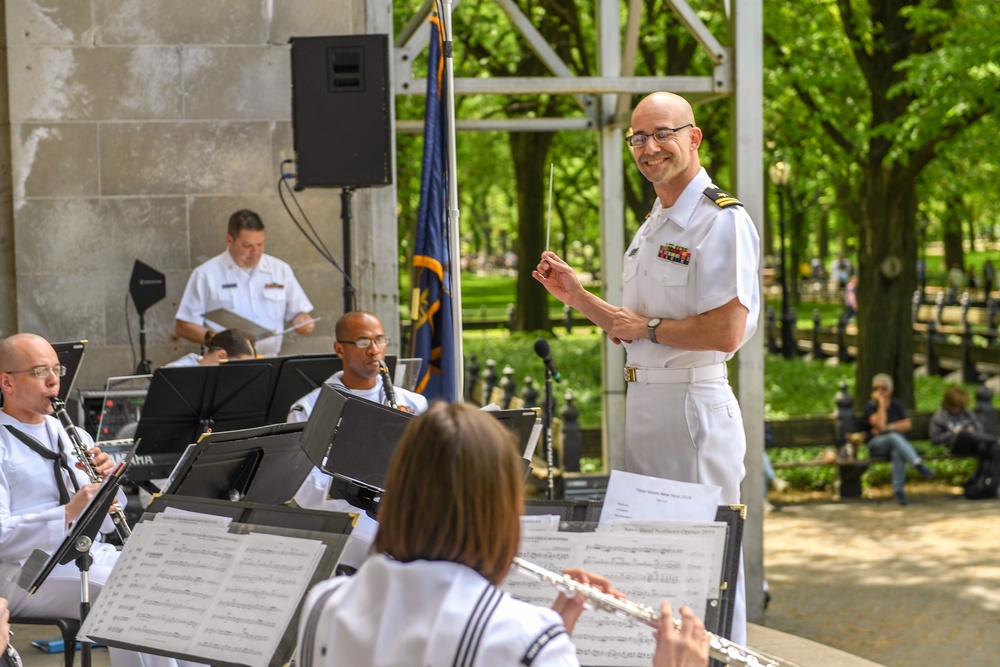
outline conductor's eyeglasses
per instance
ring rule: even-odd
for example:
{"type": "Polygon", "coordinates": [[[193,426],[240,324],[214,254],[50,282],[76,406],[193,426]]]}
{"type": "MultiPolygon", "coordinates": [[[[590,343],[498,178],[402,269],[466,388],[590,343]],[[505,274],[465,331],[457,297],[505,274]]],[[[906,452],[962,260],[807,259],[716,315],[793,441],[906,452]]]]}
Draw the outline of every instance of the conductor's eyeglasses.
{"type": "Polygon", "coordinates": [[[636,132],[626,137],[625,140],[632,148],[640,148],[644,146],[650,138],[654,139],[656,143],[661,145],[673,139],[680,130],[693,126],[692,122],[675,128],[661,128],[650,134],[636,132]]]}
{"type": "Polygon", "coordinates": [[[360,349],[365,349],[369,347],[374,343],[381,348],[385,348],[389,342],[389,338],[384,335],[374,338],[374,339],[365,337],[359,338],[354,341],[348,341],[338,340],[338,343],[354,345],[360,349]]]}
{"type": "Polygon", "coordinates": [[[28,369],[13,371],[5,371],[9,374],[26,373],[33,373],[37,379],[47,379],[50,373],[58,377],[64,377],[67,371],[67,367],[63,365],[57,365],[52,367],[42,366],[38,366],[28,369]]]}

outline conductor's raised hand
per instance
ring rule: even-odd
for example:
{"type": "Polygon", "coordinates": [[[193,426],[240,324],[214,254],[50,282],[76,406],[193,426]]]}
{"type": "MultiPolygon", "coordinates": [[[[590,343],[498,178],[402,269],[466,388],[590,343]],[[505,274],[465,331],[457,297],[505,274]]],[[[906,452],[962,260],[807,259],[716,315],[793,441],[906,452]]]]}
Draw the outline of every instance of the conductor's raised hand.
{"type": "Polygon", "coordinates": [[[566,305],[574,306],[573,301],[579,293],[583,291],[583,287],[574,270],[563,260],[551,251],[544,251],[536,268],[532,273],[533,277],[541,283],[546,289],[550,293],[566,305]]]}
{"type": "Polygon", "coordinates": [[[683,606],[680,611],[682,621],[680,629],[675,629],[672,608],[669,602],[662,602],[659,622],[660,626],[656,631],[656,646],[653,658],[653,667],[707,667],[709,655],[710,640],[703,623],[688,606],[683,606]]]}

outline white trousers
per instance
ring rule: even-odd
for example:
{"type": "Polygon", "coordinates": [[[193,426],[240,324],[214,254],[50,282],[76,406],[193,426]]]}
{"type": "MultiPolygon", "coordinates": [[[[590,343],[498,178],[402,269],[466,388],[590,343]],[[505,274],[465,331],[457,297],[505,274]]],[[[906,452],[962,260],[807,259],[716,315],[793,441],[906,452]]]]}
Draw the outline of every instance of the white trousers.
{"type": "MultiPolygon", "coordinates": [[[[626,402],[626,467],[629,472],[679,481],[721,486],[721,504],[736,504],[740,503],[740,484],[745,474],[746,440],[740,407],[725,377],[702,382],[646,384],[637,382],[628,383],[626,402]]],[[[744,646],[746,642],[746,599],[741,548],[739,577],[736,593],[731,639],[744,646]]]]}

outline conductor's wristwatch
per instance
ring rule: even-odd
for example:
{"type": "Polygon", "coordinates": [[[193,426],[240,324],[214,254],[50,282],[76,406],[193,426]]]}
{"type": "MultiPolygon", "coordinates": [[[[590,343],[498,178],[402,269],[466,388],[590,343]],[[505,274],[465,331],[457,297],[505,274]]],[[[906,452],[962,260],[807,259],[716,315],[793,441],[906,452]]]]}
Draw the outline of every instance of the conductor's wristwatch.
{"type": "Polygon", "coordinates": [[[654,318],[648,321],[647,325],[648,339],[654,343],[658,343],[656,336],[656,328],[661,322],[661,318],[654,318]]]}

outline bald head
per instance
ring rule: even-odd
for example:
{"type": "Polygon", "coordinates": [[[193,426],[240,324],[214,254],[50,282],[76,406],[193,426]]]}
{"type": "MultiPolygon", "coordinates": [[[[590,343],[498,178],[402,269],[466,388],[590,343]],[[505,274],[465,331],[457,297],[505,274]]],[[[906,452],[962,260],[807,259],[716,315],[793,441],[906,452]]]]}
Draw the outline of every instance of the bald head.
{"type": "Polygon", "coordinates": [[[40,351],[51,351],[54,355],[54,350],[46,339],[36,334],[30,333],[19,333],[11,336],[0,342],[0,372],[8,372],[19,369],[24,366],[34,354],[40,351]]]}
{"type": "Polygon", "coordinates": [[[632,114],[633,128],[635,127],[635,119],[637,115],[652,113],[659,113],[674,118],[674,124],[670,127],[676,127],[688,123],[695,125],[695,120],[692,108],[686,99],[673,93],[665,92],[655,92],[642,99],[637,105],[632,114]]]}
{"type": "Polygon", "coordinates": [[[0,388],[4,396],[3,412],[24,423],[41,423],[52,410],[51,399],[58,395],[60,386],[59,363],[58,355],[46,339],[35,334],[25,333],[11,336],[0,343],[0,388]],[[45,372],[44,378],[31,370],[42,368],[45,372]]]}
{"type": "Polygon", "coordinates": [[[632,135],[644,135],[648,139],[640,146],[632,146],[632,153],[639,170],[653,185],[662,206],[667,207],[672,206],[688,184],[695,178],[701,169],[698,152],[703,133],[694,123],[694,116],[691,106],[684,98],[672,93],[658,92],[648,96],[639,102],[632,114],[632,135]],[[656,139],[657,133],[661,135],[661,139],[656,139]]]}
{"type": "Polygon", "coordinates": [[[335,325],[335,335],[338,340],[350,340],[351,330],[360,322],[373,323],[381,327],[379,319],[372,313],[365,311],[351,311],[342,315],[337,321],[335,325]]]}

